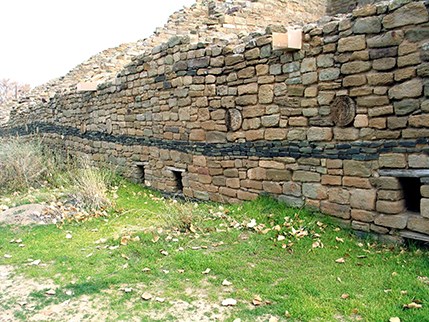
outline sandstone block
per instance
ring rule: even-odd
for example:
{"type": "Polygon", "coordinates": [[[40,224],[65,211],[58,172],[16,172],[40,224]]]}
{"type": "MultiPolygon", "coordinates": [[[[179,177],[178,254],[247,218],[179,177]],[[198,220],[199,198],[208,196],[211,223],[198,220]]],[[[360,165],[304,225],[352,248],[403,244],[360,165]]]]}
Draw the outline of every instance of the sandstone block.
{"type": "Polygon", "coordinates": [[[302,75],[302,84],[304,85],[308,85],[316,83],[318,78],[318,73],[316,72],[309,72],[302,75]]]}
{"type": "Polygon", "coordinates": [[[237,191],[238,190],[225,187],[221,187],[219,188],[219,192],[222,196],[223,195],[230,197],[236,197],[237,195],[237,191]]]}
{"type": "Polygon", "coordinates": [[[364,222],[373,222],[375,217],[376,217],[376,213],[369,211],[357,209],[352,209],[351,212],[351,217],[356,220],[364,222]]]}
{"type": "Polygon", "coordinates": [[[368,118],[368,116],[363,114],[357,114],[354,121],[354,127],[358,128],[362,128],[367,127],[369,123],[368,118]]]}
{"type": "Polygon", "coordinates": [[[320,182],[321,176],[319,173],[308,171],[303,171],[297,170],[299,171],[294,171],[293,176],[293,181],[304,182],[320,182]]]}
{"type": "Polygon", "coordinates": [[[429,235],[429,219],[419,216],[410,216],[409,220],[408,218],[408,223],[407,228],[413,231],[415,231],[429,235]]]}
{"type": "Polygon", "coordinates": [[[269,128],[265,130],[265,140],[282,140],[286,139],[287,134],[287,130],[285,129],[273,128],[269,128]]]}
{"type": "Polygon", "coordinates": [[[420,215],[422,215],[422,217],[429,218],[429,199],[427,198],[422,198],[420,201],[420,215]]]}
{"type": "Polygon", "coordinates": [[[267,169],[266,174],[267,179],[273,181],[287,181],[291,180],[291,172],[288,170],[287,170],[267,169]]]}
{"type": "Polygon", "coordinates": [[[334,203],[327,201],[322,201],[321,204],[321,211],[327,214],[329,214],[339,218],[348,219],[350,218],[350,207],[347,205],[342,205],[334,203]]]}
{"type": "Polygon", "coordinates": [[[283,186],[283,194],[292,196],[299,197],[302,195],[302,185],[298,183],[290,181],[286,182],[285,182],[283,186]]]}
{"type": "Polygon", "coordinates": [[[259,163],[259,165],[261,168],[276,169],[282,170],[285,169],[285,164],[281,162],[270,160],[260,160],[259,163]]]}
{"type": "MultiPolygon", "coordinates": [[[[397,214],[402,213],[405,209],[405,204],[403,200],[397,201],[392,201],[378,200],[376,203],[376,210],[381,213],[388,214],[397,214]]],[[[374,222],[378,225],[380,223],[374,222]]],[[[387,226],[390,227],[392,226],[387,226]]]]}
{"type": "Polygon", "coordinates": [[[316,58],[311,57],[309,58],[305,58],[302,60],[301,67],[301,72],[303,73],[316,71],[316,58]]]}
{"type": "Polygon", "coordinates": [[[385,154],[380,155],[379,160],[379,166],[382,168],[405,168],[407,164],[407,162],[405,154],[389,153],[385,154]]]}
{"type": "Polygon", "coordinates": [[[355,230],[369,232],[370,230],[370,224],[353,220],[351,224],[351,228],[355,230]]]}
{"type": "Polygon", "coordinates": [[[238,86],[238,95],[250,94],[254,94],[258,93],[258,84],[254,83],[252,83],[250,84],[242,85],[238,86]]]}
{"type": "Polygon", "coordinates": [[[408,164],[410,168],[429,168],[429,156],[426,154],[411,154],[409,155],[408,156],[408,164]]]}
{"type": "Polygon", "coordinates": [[[241,54],[233,54],[235,55],[230,55],[225,57],[225,65],[230,66],[230,65],[234,65],[243,61],[244,61],[244,56],[241,54]]]}
{"type": "Polygon", "coordinates": [[[371,162],[358,161],[352,160],[345,160],[343,161],[344,169],[344,174],[347,176],[368,177],[370,177],[372,173],[372,166],[371,162]]]}
{"type": "MultiPolygon", "coordinates": [[[[236,98],[235,102],[236,104],[241,106],[256,105],[258,100],[258,96],[256,95],[244,95],[236,98]]],[[[257,90],[256,88],[256,92],[257,94],[257,90]]]]}
{"type": "Polygon", "coordinates": [[[409,121],[409,125],[413,127],[429,127],[429,115],[427,114],[423,114],[425,115],[416,115],[410,116],[409,121]]]}
{"type": "Polygon", "coordinates": [[[340,69],[338,68],[328,68],[324,69],[321,69],[319,75],[319,80],[322,81],[332,81],[338,79],[340,75],[340,69]]]}
{"type": "Polygon", "coordinates": [[[302,188],[302,193],[305,197],[319,200],[326,199],[328,195],[327,192],[327,188],[320,184],[314,183],[303,183],[302,188]]]}
{"type": "Polygon", "coordinates": [[[384,214],[377,216],[374,221],[376,225],[393,228],[399,229],[403,229],[407,226],[408,216],[404,214],[396,215],[382,215],[384,214]]]}
{"type": "Polygon", "coordinates": [[[265,130],[263,129],[259,129],[257,130],[250,130],[245,132],[245,137],[247,141],[252,141],[261,140],[264,138],[264,134],[265,130]]]}
{"type": "Polygon", "coordinates": [[[404,38],[404,32],[400,30],[399,31],[395,30],[396,31],[392,31],[384,33],[385,34],[375,36],[371,38],[367,39],[367,44],[369,48],[374,48],[387,47],[396,46],[400,44],[403,40],[404,38]]]}
{"type": "Polygon", "coordinates": [[[353,36],[339,39],[338,44],[338,52],[345,52],[352,51],[350,52],[362,50],[366,48],[366,44],[365,37],[364,35],[360,35],[356,36],[353,36]]]}
{"type": "Polygon", "coordinates": [[[380,32],[381,30],[381,21],[379,17],[364,17],[366,18],[362,18],[356,19],[355,23],[353,27],[353,32],[356,34],[375,34],[380,32]]]}
{"type": "Polygon", "coordinates": [[[370,230],[378,234],[385,234],[389,233],[389,229],[385,227],[379,226],[372,224],[370,224],[370,230]]]}
{"type": "Polygon", "coordinates": [[[248,179],[244,180],[241,180],[240,183],[241,187],[242,187],[255,190],[262,190],[262,182],[253,180],[249,180],[248,179]]]}
{"type": "Polygon", "coordinates": [[[352,191],[350,199],[350,204],[352,208],[364,210],[375,210],[376,192],[376,190],[375,190],[356,189],[352,191]]]}
{"type": "Polygon", "coordinates": [[[394,106],[395,114],[399,116],[402,116],[407,115],[419,109],[420,103],[418,99],[405,99],[400,101],[394,102],[394,106]]]}
{"type": "Polygon", "coordinates": [[[259,194],[247,191],[239,190],[237,192],[237,198],[241,200],[253,200],[257,198],[259,194]]]}
{"type": "Polygon", "coordinates": [[[282,192],[282,188],[280,184],[276,182],[266,181],[265,181],[261,184],[263,184],[263,189],[265,192],[277,194],[281,194],[282,192]]]}
{"type": "Polygon", "coordinates": [[[377,194],[377,196],[379,200],[398,201],[403,199],[403,192],[400,190],[379,190],[377,194]]]}
{"type": "Polygon", "coordinates": [[[258,97],[260,105],[261,104],[269,104],[273,102],[274,95],[273,86],[274,85],[261,85],[259,88],[258,97]]]}
{"type": "Polygon", "coordinates": [[[236,189],[240,188],[240,179],[238,178],[227,178],[226,181],[226,185],[227,187],[236,189]]]}
{"type": "Polygon", "coordinates": [[[329,141],[332,139],[333,133],[332,135],[332,130],[331,128],[311,127],[308,131],[307,136],[307,140],[310,141],[329,141]]]}
{"type": "Polygon", "coordinates": [[[341,128],[335,127],[334,130],[334,138],[339,141],[353,141],[358,139],[359,137],[359,130],[354,128],[341,128]]]}
{"type": "Polygon", "coordinates": [[[412,2],[396,10],[384,17],[383,21],[383,25],[386,29],[390,29],[408,25],[418,24],[429,20],[428,12],[423,2],[412,2]]]}
{"type": "Polygon", "coordinates": [[[329,175],[322,175],[322,181],[321,181],[323,185],[326,185],[337,186],[341,185],[341,180],[342,182],[341,176],[329,175]]]}
{"type": "MultiPolygon", "coordinates": [[[[389,98],[386,96],[378,96],[373,95],[369,96],[366,96],[358,97],[356,101],[358,105],[359,106],[370,107],[388,105],[389,103],[389,98]]],[[[393,73],[392,76],[392,81],[393,79],[393,73]]],[[[369,77],[371,75],[368,75],[368,79],[369,77]]]]}
{"type": "Polygon", "coordinates": [[[247,173],[247,177],[252,180],[266,180],[266,169],[264,168],[256,167],[258,168],[253,168],[248,170],[247,173]]]}
{"type": "Polygon", "coordinates": [[[360,86],[365,85],[367,80],[366,75],[350,75],[352,76],[347,76],[343,78],[343,86],[345,87],[360,86]]]}
{"type": "Polygon", "coordinates": [[[389,90],[389,96],[391,99],[395,99],[412,98],[421,96],[423,91],[423,84],[421,80],[419,79],[413,79],[400,84],[399,84],[393,87],[389,90]]]}
{"type": "Polygon", "coordinates": [[[379,189],[388,190],[396,190],[401,189],[401,185],[398,179],[394,177],[379,177],[377,178],[372,178],[370,179],[371,183],[379,189]]]}
{"type": "Polygon", "coordinates": [[[195,130],[191,130],[189,137],[189,140],[192,141],[205,141],[206,139],[206,132],[203,130],[197,129],[193,129],[195,130]]]}
{"type": "MultiPolygon", "coordinates": [[[[331,188],[330,190],[329,188],[328,197],[329,201],[334,203],[341,204],[349,204],[350,200],[350,194],[349,190],[342,188],[331,188]]],[[[322,183],[323,185],[323,180],[322,183]]]]}
{"type": "Polygon", "coordinates": [[[216,131],[208,131],[206,134],[206,141],[209,143],[222,143],[227,141],[226,134],[227,133],[216,131]]]}
{"type": "Polygon", "coordinates": [[[347,75],[352,74],[356,74],[360,73],[365,72],[371,69],[371,63],[366,61],[354,61],[352,62],[346,63],[342,65],[341,69],[341,73],[347,75]]]}
{"type": "MultiPolygon", "coordinates": [[[[401,68],[403,67],[417,65],[421,63],[420,53],[412,53],[407,55],[398,57],[398,67],[401,68]]],[[[419,71],[418,73],[420,77],[421,76],[423,77],[426,75],[420,75],[419,71]]]]}
{"type": "Polygon", "coordinates": [[[280,115],[277,114],[273,115],[261,116],[261,122],[264,127],[275,127],[279,125],[280,119],[280,115]]]}
{"type": "Polygon", "coordinates": [[[298,197],[286,195],[282,195],[278,197],[279,201],[283,202],[288,205],[292,207],[302,207],[304,204],[304,200],[302,197],[298,197]]]}

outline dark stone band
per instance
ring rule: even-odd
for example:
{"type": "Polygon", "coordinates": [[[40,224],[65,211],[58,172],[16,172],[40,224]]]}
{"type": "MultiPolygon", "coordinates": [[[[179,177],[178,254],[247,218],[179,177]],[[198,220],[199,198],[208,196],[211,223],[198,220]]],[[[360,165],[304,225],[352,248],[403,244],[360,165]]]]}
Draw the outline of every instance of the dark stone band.
{"type": "Polygon", "coordinates": [[[89,131],[81,133],[79,129],[73,127],[56,125],[45,123],[33,123],[28,125],[5,129],[0,128],[0,137],[17,136],[22,136],[34,134],[51,133],[66,137],[75,137],[92,141],[112,142],[130,146],[135,145],[157,147],[161,149],[174,150],[196,155],[202,155],[215,157],[219,156],[242,157],[256,156],[269,158],[276,157],[311,158],[319,158],[349,160],[377,160],[380,154],[387,153],[424,153],[429,154],[429,138],[421,138],[406,140],[395,140],[379,142],[371,141],[342,142],[338,143],[295,141],[256,141],[240,143],[209,143],[188,141],[168,140],[155,138],[121,135],[111,135],[103,132],[89,131]]]}

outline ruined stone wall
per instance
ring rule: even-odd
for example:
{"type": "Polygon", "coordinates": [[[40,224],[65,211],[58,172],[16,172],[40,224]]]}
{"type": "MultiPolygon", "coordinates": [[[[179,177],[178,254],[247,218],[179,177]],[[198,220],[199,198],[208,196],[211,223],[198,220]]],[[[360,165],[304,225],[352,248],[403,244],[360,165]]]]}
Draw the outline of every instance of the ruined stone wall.
{"type": "Polygon", "coordinates": [[[384,3],[356,9],[351,16],[303,26],[304,49],[297,51],[272,50],[272,34],[251,34],[235,41],[191,44],[189,37],[175,37],[165,44],[139,56],[112,81],[102,84],[96,92],[79,93],[75,91],[56,96],[24,115],[16,114],[1,134],[43,133],[52,143],[64,145],[70,153],[89,155],[96,162],[115,166],[128,176],[155,188],[172,193],[182,193],[187,197],[225,202],[255,199],[260,193],[267,193],[294,206],[308,206],[333,216],[357,230],[391,239],[402,237],[429,240],[429,72],[428,11],[423,1],[416,1],[400,6],[384,3]]]}
{"type": "MultiPolygon", "coordinates": [[[[329,15],[333,15],[341,13],[351,13],[355,8],[360,7],[370,4],[372,4],[383,1],[384,0],[328,0],[327,7],[327,14],[329,15]]],[[[400,3],[404,3],[403,1],[400,3]]]]}

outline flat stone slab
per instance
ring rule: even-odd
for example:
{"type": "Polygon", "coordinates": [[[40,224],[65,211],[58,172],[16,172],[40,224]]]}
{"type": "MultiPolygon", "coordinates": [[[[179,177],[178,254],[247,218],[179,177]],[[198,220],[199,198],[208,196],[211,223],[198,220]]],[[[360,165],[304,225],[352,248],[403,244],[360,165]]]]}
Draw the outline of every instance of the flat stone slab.
{"type": "Polygon", "coordinates": [[[46,207],[45,205],[37,204],[28,204],[13,208],[0,212],[0,224],[18,225],[47,224],[51,224],[41,218],[42,215],[46,207]]]}
{"type": "Polygon", "coordinates": [[[379,170],[379,174],[382,176],[403,177],[413,177],[417,178],[424,177],[429,177],[429,169],[409,169],[405,170],[379,170]]]}

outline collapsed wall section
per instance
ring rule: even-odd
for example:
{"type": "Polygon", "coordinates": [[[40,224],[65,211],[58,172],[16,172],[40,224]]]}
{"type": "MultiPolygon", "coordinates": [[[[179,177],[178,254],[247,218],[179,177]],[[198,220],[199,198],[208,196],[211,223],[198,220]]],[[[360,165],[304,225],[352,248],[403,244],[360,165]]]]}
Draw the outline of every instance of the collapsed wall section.
{"type": "Polygon", "coordinates": [[[226,202],[255,199],[260,193],[267,193],[294,206],[308,206],[330,215],[360,231],[393,239],[401,237],[429,240],[429,43],[427,38],[429,14],[424,1],[416,1],[399,6],[383,3],[356,9],[350,17],[334,18],[321,25],[314,24],[303,26],[303,50],[296,51],[274,50],[272,34],[253,34],[234,43],[189,43],[189,38],[173,38],[168,42],[140,56],[122,71],[114,81],[100,85],[97,91],[82,93],[73,92],[56,96],[24,117],[16,114],[2,134],[17,134],[42,133],[54,144],[61,144],[71,153],[88,155],[96,162],[117,167],[127,176],[160,190],[199,199],[226,202]]]}

